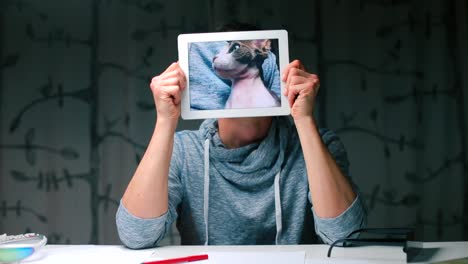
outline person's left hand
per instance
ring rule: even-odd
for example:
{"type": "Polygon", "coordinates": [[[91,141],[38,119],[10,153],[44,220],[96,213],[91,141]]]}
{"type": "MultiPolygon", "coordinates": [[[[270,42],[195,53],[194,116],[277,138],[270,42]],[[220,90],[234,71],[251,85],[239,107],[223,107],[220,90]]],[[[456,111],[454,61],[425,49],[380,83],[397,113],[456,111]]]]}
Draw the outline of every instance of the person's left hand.
{"type": "Polygon", "coordinates": [[[291,109],[291,114],[295,121],[298,121],[305,118],[313,118],[313,110],[317,93],[320,87],[318,76],[307,72],[302,64],[299,60],[295,60],[287,66],[282,75],[282,81],[286,83],[285,88],[284,95],[287,96],[291,109]]]}

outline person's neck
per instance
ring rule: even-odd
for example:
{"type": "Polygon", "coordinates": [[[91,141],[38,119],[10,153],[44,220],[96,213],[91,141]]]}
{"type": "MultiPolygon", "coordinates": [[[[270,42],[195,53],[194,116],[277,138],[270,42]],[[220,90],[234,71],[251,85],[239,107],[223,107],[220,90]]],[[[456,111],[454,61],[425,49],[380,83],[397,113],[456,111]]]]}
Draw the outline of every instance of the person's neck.
{"type": "Polygon", "coordinates": [[[218,119],[218,129],[220,138],[223,144],[228,148],[237,148],[263,140],[267,135],[271,125],[272,121],[272,117],[254,117],[252,118],[226,118],[218,119]]]}

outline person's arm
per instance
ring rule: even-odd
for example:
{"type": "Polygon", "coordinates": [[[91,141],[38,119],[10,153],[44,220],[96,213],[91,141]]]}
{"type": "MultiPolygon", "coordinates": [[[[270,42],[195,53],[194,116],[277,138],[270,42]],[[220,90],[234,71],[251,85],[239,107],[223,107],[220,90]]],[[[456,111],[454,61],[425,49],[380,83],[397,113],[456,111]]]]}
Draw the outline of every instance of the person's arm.
{"type": "MultiPolygon", "coordinates": [[[[134,248],[146,247],[159,240],[167,228],[166,218],[169,207],[168,182],[171,159],[174,143],[174,136],[180,112],[181,93],[185,87],[185,76],[177,63],[173,63],[160,75],[154,78],[150,85],[156,106],[157,118],[155,129],[147,149],[134,174],[124,194],[116,217],[117,225],[122,242],[128,246],[134,248]]],[[[170,221],[174,216],[175,212],[171,214],[170,221]]],[[[173,177],[173,181],[177,181],[177,177],[173,177]]]]}
{"type": "Polygon", "coordinates": [[[321,225],[320,220],[326,219],[333,220],[338,225],[340,222],[338,218],[355,221],[357,223],[344,223],[348,230],[340,230],[340,226],[336,226],[337,236],[332,235],[328,236],[334,238],[338,237],[347,231],[351,232],[353,228],[362,226],[365,222],[363,218],[365,215],[361,202],[356,205],[357,196],[348,178],[341,170],[327,148],[322,139],[313,116],[313,109],[319,86],[319,81],[317,76],[306,72],[304,68],[300,62],[296,60],[287,66],[282,80],[286,82],[286,87],[285,94],[288,98],[291,108],[291,113],[293,117],[300,140],[306,166],[309,188],[315,217],[320,218],[317,225],[321,225]],[[354,212],[352,206],[357,205],[359,210],[354,212]],[[348,217],[345,213],[353,214],[356,217],[348,217]]]}
{"type": "MultiPolygon", "coordinates": [[[[321,237],[324,242],[329,244],[341,238],[345,237],[352,231],[366,227],[367,223],[367,214],[362,197],[357,186],[352,181],[349,170],[349,163],[346,151],[343,144],[337,135],[330,130],[324,129],[319,129],[322,141],[341,172],[351,184],[353,189],[356,194],[356,197],[350,206],[344,211],[336,217],[320,217],[315,211],[314,205],[311,208],[314,216],[316,233],[321,237]]],[[[309,191],[309,198],[311,203],[313,202],[309,191]]],[[[359,235],[353,235],[352,239],[355,238],[359,235]]]]}
{"type": "Polygon", "coordinates": [[[148,218],[143,218],[131,213],[126,207],[121,200],[116,215],[117,230],[121,241],[124,245],[130,248],[137,249],[157,246],[171,228],[173,223],[178,216],[177,207],[183,198],[183,187],[181,181],[181,166],[183,158],[183,153],[181,149],[181,137],[177,134],[174,138],[174,145],[170,165],[167,186],[168,184],[168,208],[166,212],[160,216],[148,218]]]}
{"type": "Polygon", "coordinates": [[[356,194],[347,178],[343,174],[323,142],[321,136],[315,123],[312,119],[304,118],[295,122],[301,144],[307,171],[310,191],[314,209],[317,215],[323,218],[329,218],[336,217],[345,211],[352,203],[356,199],[356,194]]]}
{"type": "Polygon", "coordinates": [[[286,69],[283,78],[286,83],[285,95],[287,95],[291,108],[291,115],[293,116],[300,140],[306,166],[311,196],[314,208],[318,216],[323,217],[336,217],[346,210],[356,198],[356,194],[353,190],[350,183],[340,170],[326,147],[323,143],[313,116],[313,108],[315,103],[315,99],[319,88],[319,81],[317,76],[306,72],[300,61],[294,60],[286,69]]]}
{"type": "Polygon", "coordinates": [[[141,218],[150,218],[159,217],[168,211],[168,180],[169,166],[172,153],[176,124],[170,121],[158,119],[150,142],[147,149],[136,170],[124,194],[122,200],[123,204],[130,213],[141,218]]]}

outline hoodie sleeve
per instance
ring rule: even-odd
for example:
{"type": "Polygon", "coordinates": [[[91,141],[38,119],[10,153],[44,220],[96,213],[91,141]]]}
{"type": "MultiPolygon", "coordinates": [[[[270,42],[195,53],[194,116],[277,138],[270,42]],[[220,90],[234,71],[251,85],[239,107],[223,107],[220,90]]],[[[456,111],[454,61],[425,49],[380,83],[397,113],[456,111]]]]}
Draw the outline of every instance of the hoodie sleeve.
{"type": "Polygon", "coordinates": [[[175,134],[173,150],[170,164],[168,182],[168,192],[169,198],[168,211],[164,214],[158,217],[152,218],[140,218],[130,213],[121,201],[116,214],[116,223],[119,236],[122,243],[129,248],[138,249],[152,247],[156,246],[163,239],[165,234],[169,231],[172,226],[172,224],[177,217],[177,208],[181,201],[183,196],[183,190],[181,182],[180,175],[183,154],[181,151],[178,134],[175,134]]]}
{"type": "MultiPolygon", "coordinates": [[[[367,214],[364,203],[357,187],[349,176],[349,163],[345,149],[337,135],[329,130],[321,130],[320,132],[324,143],[327,147],[332,156],[344,175],[349,179],[357,196],[351,205],[342,213],[338,216],[333,218],[323,218],[318,216],[315,212],[312,206],[312,210],[315,222],[315,229],[317,233],[325,243],[330,244],[336,240],[345,237],[354,230],[360,229],[365,227],[367,223],[367,214]]],[[[310,193],[309,195],[309,199],[312,204],[310,193]]]]}

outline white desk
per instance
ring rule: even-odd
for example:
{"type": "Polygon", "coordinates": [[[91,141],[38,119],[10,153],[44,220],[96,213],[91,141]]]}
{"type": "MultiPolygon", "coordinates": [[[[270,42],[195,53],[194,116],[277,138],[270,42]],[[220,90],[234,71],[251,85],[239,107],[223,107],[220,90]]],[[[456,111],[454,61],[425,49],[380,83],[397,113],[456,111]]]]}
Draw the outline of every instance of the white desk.
{"type": "MultiPolygon", "coordinates": [[[[110,263],[114,264],[121,263],[140,263],[148,258],[152,255],[156,257],[167,258],[217,251],[249,252],[254,251],[264,252],[271,251],[305,251],[306,255],[306,263],[336,263],[340,262],[345,263],[406,263],[406,256],[402,251],[401,247],[368,246],[349,248],[334,248],[331,259],[325,258],[329,247],[326,245],[302,245],[280,246],[168,246],[150,249],[140,250],[130,250],[118,245],[108,246],[82,245],[47,245],[45,248],[21,263],[48,264],[63,263],[71,264],[76,263],[110,263]]],[[[418,263],[426,263],[468,257],[468,242],[426,242],[422,244],[425,250],[420,254],[418,263]]]]}

